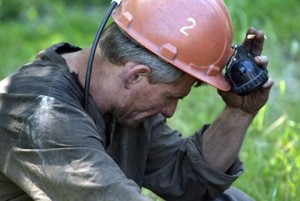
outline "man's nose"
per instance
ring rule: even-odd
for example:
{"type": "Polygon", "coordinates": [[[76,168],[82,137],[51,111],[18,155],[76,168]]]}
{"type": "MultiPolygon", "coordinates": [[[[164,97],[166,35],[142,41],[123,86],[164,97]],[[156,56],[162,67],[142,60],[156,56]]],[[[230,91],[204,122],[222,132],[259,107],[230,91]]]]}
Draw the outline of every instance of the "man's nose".
{"type": "Polygon", "coordinates": [[[162,110],[162,114],[167,118],[168,118],[172,117],[175,112],[177,106],[178,100],[173,100],[169,102],[162,110]]]}

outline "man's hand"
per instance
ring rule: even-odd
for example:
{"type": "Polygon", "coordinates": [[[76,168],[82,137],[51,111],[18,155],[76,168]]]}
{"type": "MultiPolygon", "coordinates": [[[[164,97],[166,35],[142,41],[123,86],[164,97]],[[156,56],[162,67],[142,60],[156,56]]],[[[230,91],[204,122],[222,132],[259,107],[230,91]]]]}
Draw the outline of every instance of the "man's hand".
{"type": "MultiPolygon", "coordinates": [[[[240,96],[232,91],[226,92],[218,90],[218,92],[228,106],[241,109],[247,112],[255,115],[260,109],[264,106],[268,99],[270,90],[274,83],[270,77],[267,82],[262,86],[251,93],[245,96],[240,96]]],[[[262,68],[266,68],[268,63],[268,58],[265,56],[260,56],[263,49],[263,45],[264,43],[265,37],[264,33],[253,28],[249,28],[247,32],[246,36],[242,44],[242,46],[245,50],[253,55],[256,63],[262,68]]]]}

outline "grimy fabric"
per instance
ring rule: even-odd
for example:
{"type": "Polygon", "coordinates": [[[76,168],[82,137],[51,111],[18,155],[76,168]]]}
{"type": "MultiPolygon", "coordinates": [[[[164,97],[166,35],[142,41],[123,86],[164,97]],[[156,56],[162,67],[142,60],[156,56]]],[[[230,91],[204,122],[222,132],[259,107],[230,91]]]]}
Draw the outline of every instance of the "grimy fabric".
{"type": "Polygon", "coordinates": [[[217,195],[227,189],[243,171],[242,165],[239,158],[225,174],[212,169],[206,164],[201,155],[201,135],[206,126],[188,138],[182,138],[180,133],[171,129],[167,126],[163,116],[159,115],[147,120],[136,128],[131,128],[120,125],[110,116],[103,116],[97,109],[91,97],[88,112],[83,109],[83,88],[80,84],[75,74],[71,73],[61,54],[80,50],[80,48],[61,42],[38,54],[35,61],[21,67],[13,74],[1,81],[0,86],[0,200],[41,200],[45,201],[90,200],[116,201],[151,200],[140,193],[142,187],[146,187],[165,199],[172,201],[180,200],[191,201],[208,200],[209,196],[217,195]]]}

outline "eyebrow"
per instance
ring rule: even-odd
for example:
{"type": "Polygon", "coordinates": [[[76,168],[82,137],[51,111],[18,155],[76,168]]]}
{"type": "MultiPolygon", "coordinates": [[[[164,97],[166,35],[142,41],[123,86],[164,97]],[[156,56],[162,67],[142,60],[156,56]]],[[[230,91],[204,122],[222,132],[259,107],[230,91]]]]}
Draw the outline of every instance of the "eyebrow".
{"type": "Polygon", "coordinates": [[[202,81],[198,80],[197,80],[193,86],[194,87],[199,87],[205,85],[206,85],[208,84],[202,81]]]}
{"type": "Polygon", "coordinates": [[[184,96],[178,97],[179,100],[182,100],[188,95],[184,96]]]}

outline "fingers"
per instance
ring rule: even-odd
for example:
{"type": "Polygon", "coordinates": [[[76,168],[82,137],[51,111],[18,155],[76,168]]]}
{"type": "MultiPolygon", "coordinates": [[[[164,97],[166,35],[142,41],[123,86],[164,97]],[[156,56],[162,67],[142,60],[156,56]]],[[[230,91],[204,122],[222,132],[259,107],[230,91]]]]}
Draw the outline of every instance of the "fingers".
{"type": "Polygon", "coordinates": [[[273,82],[272,78],[269,78],[267,82],[262,85],[262,89],[263,88],[267,90],[270,90],[273,85],[274,85],[274,80],[273,82]]]}
{"type": "Polygon", "coordinates": [[[250,28],[249,28],[246,34],[246,36],[242,44],[242,45],[247,52],[250,52],[253,56],[257,56],[260,55],[263,49],[264,39],[265,41],[265,36],[263,31],[257,30],[252,27],[250,28]]]}
{"type": "Polygon", "coordinates": [[[242,44],[242,45],[247,52],[249,52],[253,42],[253,39],[246,37],[249,35],[254,35],[255,37],[255,29],[253,28],[249,28],[246,33],[246,36],[242,44]]]}
{"type": "Polygon", "coordinates": [[[263,55],[259,56],[256,56],[254,59],[257,65],[263,68],[266,68],[268,64],[269,60],[267,56],[263,55]]]}

